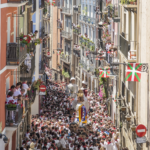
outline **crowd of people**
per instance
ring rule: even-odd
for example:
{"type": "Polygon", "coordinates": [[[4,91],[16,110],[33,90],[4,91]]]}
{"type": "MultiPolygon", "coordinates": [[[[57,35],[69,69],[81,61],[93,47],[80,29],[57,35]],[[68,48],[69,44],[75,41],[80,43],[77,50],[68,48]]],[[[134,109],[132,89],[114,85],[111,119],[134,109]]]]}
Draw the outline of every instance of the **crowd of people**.
{"type": "Polygon", "coordinates": [[[90,108],[87,115],[88,119],[88,124],[83,124],[79,126],[79,122],[75,122],[75,112],[72,107],[72,103],[69,96],[65,94],[65,89],[63,89],[59,86],[56,86],[51,83],[47,83],[47,95],[43,96],[43,100],[41,105],[40,114],[32,116],[31,125],[31,129],[27,131],[26,135],[22,142],[22,146],[19,150],[119,150],[119,130],[116,128],[111,119],[108,115],[107,107],[104,100],[100,99],[98,95],[93,92],[88,91],[87,97],[89,102],[90,108]]]}

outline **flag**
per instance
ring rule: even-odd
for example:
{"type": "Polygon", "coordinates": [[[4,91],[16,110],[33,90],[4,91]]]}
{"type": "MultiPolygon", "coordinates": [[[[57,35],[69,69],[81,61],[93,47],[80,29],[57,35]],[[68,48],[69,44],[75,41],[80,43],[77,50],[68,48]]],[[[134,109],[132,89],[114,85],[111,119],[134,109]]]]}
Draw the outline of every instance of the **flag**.
{"type": "Polygon", "coordinates": [[[47,2],[51,5],[55,6],[55,0],[47,0],[47,2]]]}
{"type": "Polygon", "coordinates": [[[127,65],[126,76],[125,81],[131,81],[140,82],[141,77],[141,73],[142,65],[141,63],[132,63],[127,65]]]}
{"type": "Polygon", "coordinates": [[[108,78],[110,73],[110,68],[100,68],[100,76],[98,77],[108,78]]]}

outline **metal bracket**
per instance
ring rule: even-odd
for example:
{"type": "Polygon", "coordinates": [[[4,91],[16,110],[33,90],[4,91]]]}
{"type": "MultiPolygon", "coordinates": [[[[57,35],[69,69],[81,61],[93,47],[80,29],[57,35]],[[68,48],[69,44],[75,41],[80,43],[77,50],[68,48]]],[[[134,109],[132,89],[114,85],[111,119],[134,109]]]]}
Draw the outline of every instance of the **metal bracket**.
{"type": "Polygon", "coordinates": [[[12,17],[20,17],[24,17],[24,14],[20,15],[21,14],[16,14],[16,16],[12,13],[12,17]]]}

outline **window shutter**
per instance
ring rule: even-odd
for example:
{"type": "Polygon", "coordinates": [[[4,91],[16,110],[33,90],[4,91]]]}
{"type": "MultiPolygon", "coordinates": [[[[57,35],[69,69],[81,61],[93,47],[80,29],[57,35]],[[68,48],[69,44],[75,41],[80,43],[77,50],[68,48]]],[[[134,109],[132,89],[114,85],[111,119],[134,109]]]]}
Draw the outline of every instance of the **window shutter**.
{"type": "Polygon", "coordinates": [[[14,16],[14,42],[16,42],[16,13],[14,16]]]}
{"type": "Polygon", "coordinates": [[[8,17],[7,20],[7,43],[10,43],[10,17],[8,17]]]}
{"type": "Polygon", "coordinates": [[[33,21],[30,21],[30,26],[32,34],[33,32],[33,21]]]}

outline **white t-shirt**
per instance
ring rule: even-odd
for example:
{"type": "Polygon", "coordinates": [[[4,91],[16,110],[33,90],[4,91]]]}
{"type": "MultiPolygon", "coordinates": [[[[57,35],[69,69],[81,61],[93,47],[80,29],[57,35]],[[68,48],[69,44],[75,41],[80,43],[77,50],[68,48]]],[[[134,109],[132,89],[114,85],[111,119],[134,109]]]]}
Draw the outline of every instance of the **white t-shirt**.
{"type": "Polygon", "coordinates": [[[24,95],[25,94],[27,93],[27,89],[30,87],[25,83],[21,85],[23,86],[22,87],[25,91],[24,95]]]}

